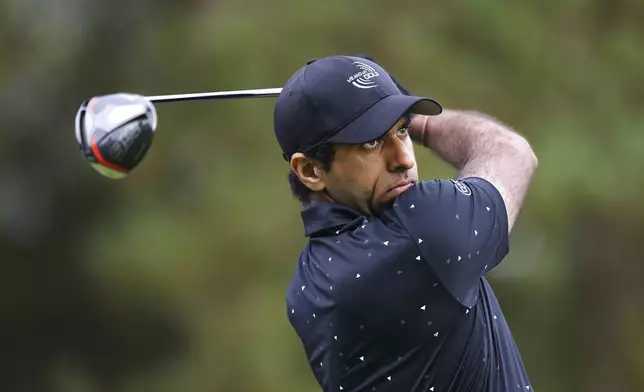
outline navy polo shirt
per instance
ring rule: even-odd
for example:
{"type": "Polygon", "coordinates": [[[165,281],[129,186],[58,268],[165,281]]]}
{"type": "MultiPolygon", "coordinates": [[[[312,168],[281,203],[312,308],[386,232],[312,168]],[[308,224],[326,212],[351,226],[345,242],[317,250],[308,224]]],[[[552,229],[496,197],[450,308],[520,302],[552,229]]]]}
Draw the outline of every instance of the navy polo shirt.
{"type": "Polygon", "coordinates": [[[532,390],[519,353],[492,289],[485,278],[485,274],[499,264],[509,250],[507,213],[502,198],[494,186],[479,177],[460,180],[421,181],[394,200],[392,206],[377,217],[366,216],[350,208],[334,203],[315,204],[302,209],[302,217],[309,242],[300,255],[286,298],[288,318],[300,339],[314,375],[324,391],[441,392],[489,391],[495,392],[532,390]]]}

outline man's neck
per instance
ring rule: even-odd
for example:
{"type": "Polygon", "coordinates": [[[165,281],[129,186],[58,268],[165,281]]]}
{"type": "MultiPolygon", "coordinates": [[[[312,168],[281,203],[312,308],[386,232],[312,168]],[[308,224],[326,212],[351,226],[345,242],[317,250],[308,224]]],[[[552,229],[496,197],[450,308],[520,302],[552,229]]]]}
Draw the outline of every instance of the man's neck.
{"type": "Polygon", "coordinates": [[[319,203],[337,203],[327,192],[323,191],[321,192],[314,192],[309,196],[309,200],[307,204],[308,205],[313,205],[319,203]]]}

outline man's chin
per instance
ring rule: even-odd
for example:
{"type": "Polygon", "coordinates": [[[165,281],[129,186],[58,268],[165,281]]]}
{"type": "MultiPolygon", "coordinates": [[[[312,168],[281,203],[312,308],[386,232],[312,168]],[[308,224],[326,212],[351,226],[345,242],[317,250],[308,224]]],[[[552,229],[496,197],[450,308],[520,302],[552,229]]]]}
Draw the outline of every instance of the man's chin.
{"type": "Polygon", "coordinates": [[[377,216],[381,215],[384,212],[393,206],[393,205],[395,198],[394,198],[388,197],[390,198],[384,198],[380,200],[376,201],[373,202],[371,206],[372,215],[377,216]]]}
{"type": "Polygon", "coordinates": [[[414,184],[410,182],[410,184],[403,186],[398,187],[391,189],[384,194],[382,196],[379,201],[379,205],[380,204],[387,207],[391,206],[396,199],[410,189],[414,184]]]}

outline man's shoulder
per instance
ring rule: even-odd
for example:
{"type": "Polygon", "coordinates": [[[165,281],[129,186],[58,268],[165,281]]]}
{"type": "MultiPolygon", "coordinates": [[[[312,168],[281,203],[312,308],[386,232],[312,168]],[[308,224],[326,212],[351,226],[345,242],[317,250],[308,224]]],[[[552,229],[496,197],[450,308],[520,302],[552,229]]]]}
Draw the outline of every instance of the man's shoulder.
{"type": "MultiPolygon", "coordinates": [[[[451,234],[454,230],[445,230],[457,223],[462,223],[457,227],[465,227],[463,218],[479,220],[490,215],[498,215],[500,220],[504,218],[505,209],[501,195],[495,187],[485,179],[476,177],[460,179],[437,179],[420,181],[395,199],[391,207],[384,212],[381,217],[386,226],[391,227],[399,226],[409,231],[412,237],[424,235],[439,239],[451,234]]],[[[470,224],[478,224],[473,220],[470,224]]]]}
{"type": "Polygon", "coordinates": [[[460,179],[448,178],[425,180],[420,180],[397,198],[392,205],[395,206],[411,201],[416,200],[432,201],[439,196],[472,196],[476,191],[488,193],[491,196],[497,196],[498,190],[488,181],[479,177],[469,177],[460,179]]]}
{"type": "Polygon", "coordinates": [[[356,227],[335,232],[331,235],[311,237],[298,256],[293,275],[288,285],[288,296],[292,299],[302,299],[303,292],[307,292],[304,298],[313,299],[312,304],[318,304],[318,297],[335,301],[339,297],[345,297],[347,288],[351,291],[364,289],[363,286],[386,276],[399,277],[398,271],[409,262],[420,263],[416,259],[419,255],[417,245],[405,229],[395,224],[388,224],[375,217],[368,217],[356,227]]]}
{"type": "MultiPolygon", "coordinates": [[[[347,260],[354,264],[362,262],[371,263],[394,254],[413,245],[413,239],[405,228],[396,222],[378,217],[366,217],[360,224],[353,227],[338,231],[333,235],[311,238],[306,250],[302,253],[302,260],[310,260],[314,262],[327,262],[331,265],[333,261],[347,260]]],[[[345,263],[335,263],[342,267],[345,263]]]]}

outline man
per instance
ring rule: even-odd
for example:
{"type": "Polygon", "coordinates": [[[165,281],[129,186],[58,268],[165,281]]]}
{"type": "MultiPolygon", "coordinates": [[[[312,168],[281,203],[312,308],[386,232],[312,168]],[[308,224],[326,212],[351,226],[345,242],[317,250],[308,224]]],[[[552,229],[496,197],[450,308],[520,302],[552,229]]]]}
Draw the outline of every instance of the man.
{"type": "Polygon", "coordinates": [[[485,274],[499,264],[509,250],[509,234],[515,222],[538,162],[527,140],[490,117],[473,112],[446,110],[435,100],[405,94],[385,70],[375,62],[360,57],[332,56],[308,62],[286,82],[273,113],[276,136],[291,169],[290,181],[294,192],[303,202],[302,216],[308,244],[301,254],[287,294],[287,315],[303,344],[312,371],[324,391],[429,391],[438,392],[487,391],[494,392],[532,390],[517,347],[485,274]],[[459,171],[455,180],[420,181],[418,177],[413,141],[428,147],[459,171]]]}

